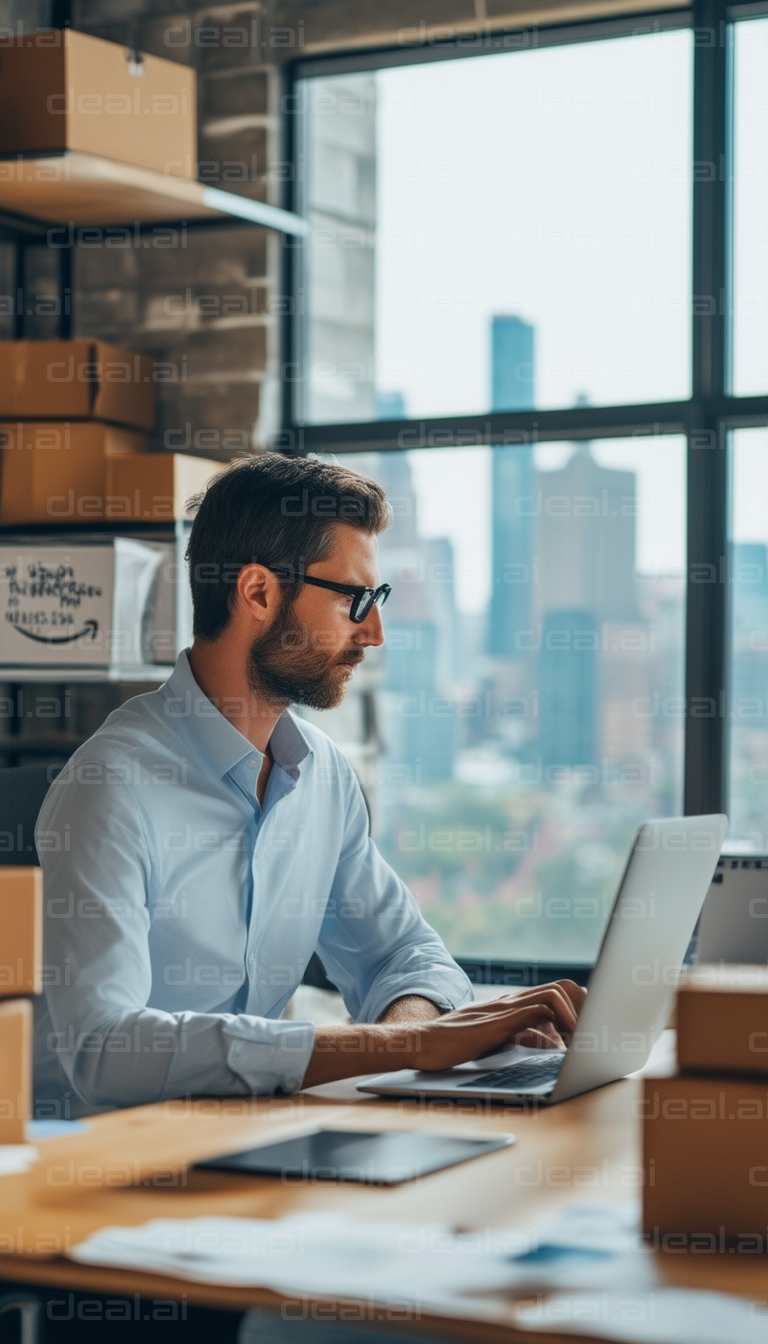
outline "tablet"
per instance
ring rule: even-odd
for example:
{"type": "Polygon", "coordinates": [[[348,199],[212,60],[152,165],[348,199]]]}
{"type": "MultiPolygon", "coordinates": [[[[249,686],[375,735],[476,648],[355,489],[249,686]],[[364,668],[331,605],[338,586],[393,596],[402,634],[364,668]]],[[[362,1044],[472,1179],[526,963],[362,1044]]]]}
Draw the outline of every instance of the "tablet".
{"type": "Polygon", "coordinates": [[[414,1132],[359,1132],[343,1130],[319,1130],[271,1144],[198,1162],[195,1169],[269,1176],[306,1182],[323,1181],[342,1181],[391,1186],[444,1169],[506,1147],[514,1142],[514,1136],[496,1136],[489,1140],[414,1132]]]}

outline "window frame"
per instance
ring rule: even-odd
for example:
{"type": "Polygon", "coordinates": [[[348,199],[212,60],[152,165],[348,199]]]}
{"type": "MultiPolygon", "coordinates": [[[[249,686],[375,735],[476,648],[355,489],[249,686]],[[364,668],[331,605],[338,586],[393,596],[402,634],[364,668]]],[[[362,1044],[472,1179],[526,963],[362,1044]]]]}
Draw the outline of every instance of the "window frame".
{"type": "MultiPolygon", "coordinates": [[[[728,440],[732,429],[768,425],[768,394],[734,397],[730,385],[730,310],[732,302],[733,23],[768,16],[768,1],[730,6],[723,0],[694,0],[692,7],[648,12],[616,19],[460,34],[444,41],[301,58],[284,69],[282,94],[287,208],[296,209],[302,121],[295,85],[305,77],[372,71],[379,68],[527,50],[689,28],[693,31],[692,265],[691,284],[691,397],[685,401],[493,413],[396,421],[310,425],[295,418],[292,373],[303,340],[298,300],[301,283],[300,243],[283,239],[284,314],[281,333],[282,421],[272,447],[287,454],[372,452],[539,442],[684,434],[687,441],[687,548],[685,686],[684,811],[687,816],[727,810],[730,610],[728,440]]],[[[534,984],[565,973],[586,984],[590,966],[459,959],[475,983],[534,984]]]]}

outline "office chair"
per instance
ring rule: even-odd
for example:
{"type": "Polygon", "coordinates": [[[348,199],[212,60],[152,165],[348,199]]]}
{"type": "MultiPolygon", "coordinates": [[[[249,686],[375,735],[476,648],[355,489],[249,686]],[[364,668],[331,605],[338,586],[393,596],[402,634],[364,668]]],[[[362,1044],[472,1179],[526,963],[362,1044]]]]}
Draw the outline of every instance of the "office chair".
{"type": "Polygon", "coordinates": [[[35,826],[43,801],[52,781],[60,771],[61,766],[43,765],[0,768],[0,865],[11,866],[34,866],[39,862],[34,839],[35,826]]]}
{"type": "Polygon", "coordinates": [[[11,1291],[0,1296],[0,1318],[17,1312],[19,1316],[19,1328],[14,1333],[20,1344],[36,1344],[40,1337],[41,1302],[38,1298],[32,1297],[22,1292],[11,1291]]]}

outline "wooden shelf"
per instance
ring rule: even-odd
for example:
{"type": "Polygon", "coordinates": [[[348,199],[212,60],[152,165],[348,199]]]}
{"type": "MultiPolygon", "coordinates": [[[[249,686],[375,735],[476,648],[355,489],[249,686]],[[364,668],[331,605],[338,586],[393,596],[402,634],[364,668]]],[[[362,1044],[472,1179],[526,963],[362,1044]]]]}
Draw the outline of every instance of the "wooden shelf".
{"type": "Polygon", "coordinates": [[[69,684],[79,682],[102,683],[106,682],[147,683],[161,683],[167,681],[173,670],[173,665],[147,664],[103,667],[68,666],[17,666],[0,664],[0,682],[37,682],[69,684]]]}
{"type": "MultiPolygon", "coordinates": [[[[4,213],[68,229],[91,227],[198,221],[209,222],[236,219],[295,236],[307,233],[306,221],[289,211],[199,183],[76,151],[56,155],[0,157],[0,199],[4,213]]],[[[64,237],[51,239],[53,246],[77,242],[64,237]]]]}

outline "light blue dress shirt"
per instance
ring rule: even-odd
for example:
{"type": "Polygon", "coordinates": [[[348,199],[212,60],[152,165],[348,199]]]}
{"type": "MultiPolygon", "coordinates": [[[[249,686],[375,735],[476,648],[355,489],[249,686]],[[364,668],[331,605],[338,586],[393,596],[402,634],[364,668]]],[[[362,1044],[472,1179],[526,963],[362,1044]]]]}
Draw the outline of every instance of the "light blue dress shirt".
{"type": "Polygon", "coordinates": [[[447,1010],[472,998],[470,983],[421,916],[413,897],[369,839],[366,805],[349,761],[322,731],[286,711],[275,726],[270,745],[274,761],[261,807],[254,792],[263,757],[199,689],[184,652],[165,686],[123,704],[73,757],[46,796],[35,836],[44,873],[44,997],[35,1008],[35,1084],[37,1114],[62,1116],[195,1094],[268,1094],[299,1089],[313,1049],[313,1025],[279,1019],[316,949],[355,1021],[374,1022],[397,997],[419,993],[447,1010]]]}

